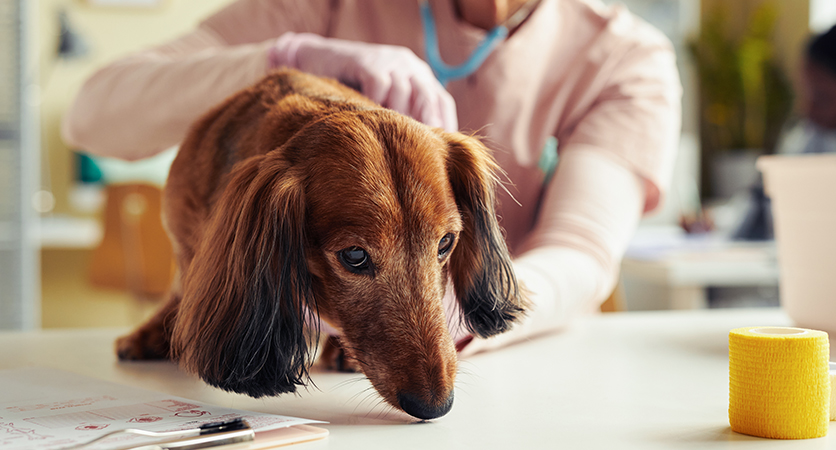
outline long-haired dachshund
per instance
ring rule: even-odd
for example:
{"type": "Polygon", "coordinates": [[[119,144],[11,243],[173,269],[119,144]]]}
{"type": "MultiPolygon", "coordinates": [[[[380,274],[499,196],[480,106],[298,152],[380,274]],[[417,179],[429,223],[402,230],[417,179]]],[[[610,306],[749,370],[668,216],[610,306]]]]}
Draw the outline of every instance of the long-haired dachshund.
{"type": "Polygon", "coordinates": [[[341,344],[388,403],[420,419],[436,418],[450,411],[458,358],[448,330],[442,300],[448,280],[452,281],[466,327],[476,336],[487,337],[505,331],[525,310],[495,213],[495,163],[486,148],[474,138],[429,127],[380,106],[336,82],[293,71],[273,73],[212,110],[193,126],[172,166],[165,191],[164,217],[176,251],[180,278],[163,308],[149,322],[116,343],[121,359],[172,358],[213,386],[255,397],[291,392],[308,380],[312,335],[305,327],[320,318],[341,332],[341,344]]]}

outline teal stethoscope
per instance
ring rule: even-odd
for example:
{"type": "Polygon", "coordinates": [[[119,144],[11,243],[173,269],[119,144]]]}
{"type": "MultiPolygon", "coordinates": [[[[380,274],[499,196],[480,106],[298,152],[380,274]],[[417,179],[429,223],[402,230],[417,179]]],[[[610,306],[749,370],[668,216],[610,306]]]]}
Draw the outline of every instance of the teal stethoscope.
{"type": "Polygon", "coordinates": [[[501,42],[508,36],[510,30],[515,29],[521,22],[527,18],[541,0],[530,0],[503,23],[493,28],[476,48],[467,60],[457,66],[450,66],[442,60],[440,54],[435,20],[428,0],[422,0],[419,2],[424,34],[426,57],[428,63],[441,84],[446,86],[449,81],[466,77],[477,70],[497,46],[501,42]]]}
{"type": "Polygon", "coordinates": [[[440,83],[445,86],[450,80],[464,78],[477,70],[500,42],[508,36],[508,28],[502,24],[493,28],[476,48],[467,60],[457,66],[450,66],[441,59],[435,21],[428,0],[422,0],[420,4],[425,43],[426,59],[440,83]]]}
{"type": "MultiPolygon", "coordinates": [[[[449,81],[466,77],[477,70],[497,46],[501,42],[508,36],[509,30],[513,30],[524,20],[528,17],[535,7],[539,4],[540,0],[530,0],[506,21],[490,30],[486,36],[465,62],[455,66],[450,66],[442,60],[440,54],[435,20],[428,0],[421,0],[419,4],[424,33],[426,58],[437,79],[445,88],[449,81]]],[[[552,137],[547,141],[543,150],[538,164],[545,176],[545,184],[549,181],[557,166],[557,140],[552,137]]]]}

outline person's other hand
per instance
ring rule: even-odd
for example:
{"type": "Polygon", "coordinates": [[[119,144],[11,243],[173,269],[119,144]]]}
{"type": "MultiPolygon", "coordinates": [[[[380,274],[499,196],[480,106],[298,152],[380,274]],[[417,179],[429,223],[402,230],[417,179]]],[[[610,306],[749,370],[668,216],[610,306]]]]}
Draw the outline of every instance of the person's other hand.
{"type": "Polygon", "coordinates": [[[458,131],[458,126],[455,103],[452,97],[436,79],[430,67],[406,47],[372,44],[327,38],[307,33],[286,33],[279,38],[271,49],[268,60],[271,68],[286,66],[317,75],[334,78],[347,85],[355,88],[375,102],[434,127],[440,127],[450,131],[458,131]]]}

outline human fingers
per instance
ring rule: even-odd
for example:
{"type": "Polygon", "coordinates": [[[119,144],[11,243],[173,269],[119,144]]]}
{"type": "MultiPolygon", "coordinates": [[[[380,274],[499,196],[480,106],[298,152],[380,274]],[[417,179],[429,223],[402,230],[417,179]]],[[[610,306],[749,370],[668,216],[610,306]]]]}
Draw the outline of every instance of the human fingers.
{"type": "Polygon", "coordinates": [[[455,102],[450,94],[439,84],[434,79],[429,82],[426,80],[413,79],[414,86],[413,91],[412,103],[410,107],[414,118],[430,126],[439,127],[449,131],[458,131],[458,126],[456,112],[455,102]]]}
{"type": "Polygon", "coordinates": [[[389,74],[390,76],[390,87],[382,106],[389,108],[403,114],[413,116],[410,106],[410,101],[413,95],[413,91],[409,76],[405,74],[397,72],[393,72],[389,74]]]}
{"type": "Polygon", "coordinates": [[[445,90],[439,95],[438,114],[440,115],[442,124],[441,127],[447,131],[454,132],[459,130],[457,115],[457,109],[455,101],[451,94],[445,90]]]}

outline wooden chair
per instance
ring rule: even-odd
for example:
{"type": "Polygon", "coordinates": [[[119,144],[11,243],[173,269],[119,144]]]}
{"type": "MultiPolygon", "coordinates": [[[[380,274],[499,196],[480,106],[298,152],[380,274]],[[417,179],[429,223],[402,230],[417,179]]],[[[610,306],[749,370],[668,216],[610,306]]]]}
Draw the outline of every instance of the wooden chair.
{"type": "Polygon", "coordinates": [[[601,304],[600,308],[602,312],[618,312],[626,310],[625,301],[624,290],[621,282],[619,281],[610,296],[601,304]]]}
{"type": "Polygon", "coordinates": [[[120,184],[106,186],[107,199],[104,214],[104,234],[101,243],[93,252],[89,271],[91,283],[96,286],[126,290],[138,298],[154,299],[164,296],[168,291],[174,276],[175,266],[172,247],[161,221],[161,208],[162,192],[160,188],[146,184],[120,184]]]}

